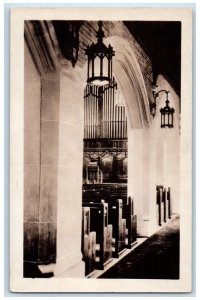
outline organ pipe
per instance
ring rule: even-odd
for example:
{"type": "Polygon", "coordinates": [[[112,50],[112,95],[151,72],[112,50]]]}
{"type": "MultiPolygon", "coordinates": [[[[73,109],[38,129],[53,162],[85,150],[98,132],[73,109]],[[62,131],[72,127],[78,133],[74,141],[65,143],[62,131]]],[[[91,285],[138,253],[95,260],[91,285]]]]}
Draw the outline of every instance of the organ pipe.
{"type": "Polygon", "coordinates": [[[111,138],[115,137],[114,136],[114,125],[113,127],[114,123],[114,90],[112,90],[111,98],[112,104],[112,112],[111,119],[112,131],[111,138]]]}
{"type": "Polygon", "coordinates": [[[84,138],[89,139],[101,138],[105,138],[122,139],[127,138],[127,118],[126,113],[125,106],[121,105],[115,105],[115,94],[114,87],[105,87],[104,86],[100,96],[99,86],[91,86],[87,85],[84,92],[84,138]]]}

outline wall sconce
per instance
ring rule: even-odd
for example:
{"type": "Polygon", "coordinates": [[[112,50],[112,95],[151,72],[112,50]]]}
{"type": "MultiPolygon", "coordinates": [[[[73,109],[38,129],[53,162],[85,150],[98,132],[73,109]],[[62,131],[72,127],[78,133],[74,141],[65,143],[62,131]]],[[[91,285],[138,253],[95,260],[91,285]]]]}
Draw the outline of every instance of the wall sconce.
{"type": "Polygon", "coordinates": [[[87,83],[90,83],[94,85],[105,85],[109,84],[112,80],[112,58],[115,54],[111,45],[107,47],[103,42],[104,32],[102,29],[102,21],[98,21],[99,28],[96,34],[97,39],[97,43],[96,44],[92,43],[90,46],[88,45],[85,51],[85,53],[88,57],[88,70],[87,83]]]}
{"type": "Polygon", "coordinates": [[[157,98],[161,92],[164,92],[166,95],[166,99],[165,103],[166,103],[165,107],[164,107],[160,109],[161,117],[161,128],[166,128],[164,127],[173,128],[173,115],[175,111],[174,108],[169,106],[169,101],[168,96],[170,92],[165,90],[164,89],[157,92],[156,91],[157,86],[154,86],[153,91],[153,95],[154,101],[150,103],[150,110],[153,117],[154,118],[156,114],[156,102],[157,98]]]}

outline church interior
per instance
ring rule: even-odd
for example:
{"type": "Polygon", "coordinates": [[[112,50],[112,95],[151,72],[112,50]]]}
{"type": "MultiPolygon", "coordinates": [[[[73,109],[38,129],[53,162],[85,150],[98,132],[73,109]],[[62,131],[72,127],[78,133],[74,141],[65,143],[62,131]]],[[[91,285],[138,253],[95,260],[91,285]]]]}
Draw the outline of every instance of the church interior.
{"type": "MultiPolygon", "coordinates": [[[[161,247],[167,248],[171,237],[166,232],[175,233],[176,237],[170,257],[178,269],[179,253],[177,221],[180,215],[180,146],[181,124],[181,22],[121,21],[29,20],[24,23],[24,255],[24,277],[35,278],[39,277],[96,278],[132,278],[130,271],[123,275],[120,270],[129,266],[128,257],[133,261],[149,249],[156,249],[158,232],[161,237],[165,233],[161,247]],[[151,242],[149,247],[147,241],[151,242]]],[[[141,267],[139,272],[134,278],[151,278],[155,275],[147,275],[149,268],[141,274],[141,267]]],[[[178,278],[174,274],[163,273],[159,271],[159,278],[178,278]]],[[[154,256],[154,264],[159,263],[154,256]]]]}

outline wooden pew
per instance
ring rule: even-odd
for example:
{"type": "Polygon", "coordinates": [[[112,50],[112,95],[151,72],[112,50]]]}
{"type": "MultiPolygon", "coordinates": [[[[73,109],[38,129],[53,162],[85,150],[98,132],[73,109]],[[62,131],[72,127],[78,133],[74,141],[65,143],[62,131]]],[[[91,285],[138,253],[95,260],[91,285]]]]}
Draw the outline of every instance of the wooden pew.
{"type": "Polygon", "coordinates": [[[127,241],[126,246],[127,248],[131,248],[134,242],[136,241],[137,237],[137,217],[134,213],[134,205],[133,198],[129,197],[128,198],[128,202],[127,204],[123,204],[123,210],[122,217],[126,219],[127,233],[127,241]]]}
{"type": "Polygon", "coordinates": [[[121,199],[116,199],[114,200],[110,200],[108,203],[109,210],[108,215],[108,219],[110,224],[112,224],[113,228],[113,241],[112,246],[113,244],[112,252],[112,256],[116,258],[120,257],[119,256],[119,254],[124,248],[125,250],[126,232],[126,219],[122,219],[122,210],[123,206],[122,201],[121,199]]]}
{"type": "Polygon", "coordinates": [[[102,203],[83,203],[83,207],[86,208],[86,207],[90,209],[90,232],[95,232],[96,234],[96,250],[95,267],[98,269],[104,269],[104,265],[112,256],[112,225],[108,224],[108,204],[102,201],[102,203]]]}
{"type": "Polygon", "coordinates": [[[118,192],[113,191],[115,192],[111,191],[109,195],[107,195],[107,202],[114,200],[121,199],[123,204],[123,205],[127,205],[128,204],[128,200],[127,193],[116,191],[118,192]]]}
{"type": "Polygon", "coordinates": [[[127,185],[123,184],[106,184],[102,185],[97,184],[93,185],[84,185],[83,194],[83,202],[91,202],[89,201],[97,202],[101,202],[101,199],[104,199],[107,203],[111,202],[112,203],[118,199],[122,199],[123,204],[122,211],[122,215],[123,213],[122,219],[126,219],[126,237],[125,244],[127,248],[130,248],[136,239],[137,221],[136,215],[134,215],[133,208],[133,199],[131,203],[131,201],[127,199],[127,185]]]}
{"type": "MultiPolygon", "coordinates": [[[[123,204],[122,200],[117,200],[116,196],[111,195],[113,196],[107,197],[106,202],[108,205],[108,213],[109,223],[112,224],[113,228],[113,257],[117,257],[119,256],[119,252],[123,250],[125,248],[126,240],[126,218],[122,217],[123,208],[123,204]]],[[[94,203],[98,204],[102,201],[100,197],[98,196],[93,197],[95,198],[94,203]]],[[[86,199],[83,203],[84,206],[87,205],[86,199]]],[[[90,206],[91,204],[92,200],[91,202],[90,200],[90,206]]]]}
{"type": "Polygon", "coordinates": [[[158,223],[160,227],[164,221],[165,222],[166,222],[168,217],[170,220],[171,216],[171,201],[170,188],[169,186],[167,191],[162,185],[161,187],[160,185],[156,187],[157,192],[157,196],[158,214],[158,223]]]}
{"type": "MultiPolygon", "coordinates": [[[[128,248],[128,236],[127,223],[126,216],[128,220],[130,212],[128,212],[128,206],[127,208],[127,212],[123,214],[124,206],[122,200],[116,199],[115,197],[111,197],[111,199],[107,199],[108,209],[108,223],[112,224],[113,232],[112,241],[112,256],[115,257],[119,257],[119,252],[121,252],[127,246],[128,248]],[[122,216],[124,215],[125,217],[122,216]],[[126,242],[127,239],[127,244],[126,242]]],[[[96,198],[95,201],[96,204],[101,203],[102,200],[96,198]]],[[[87,202],[84,202],[83,205],[87,205],[87,202]]],[[[89,205],[92,205],[90,201],[89,205]]]]}
{"type": "Polygon", "coordinates": [[[122,199],[120,198],[125,197],[127,202],[127,185],[123,184],[89,184],[87,185],[83,185],[83,191],[82,196],[83,202],[88,202],[89,199],[95,202],[96,199],[104,199],[107,203],[107,199],[111,194],[116,196],[116,198],[122,199]]]}
{"type": "Polygon", "coordinates": [[[95,268],[96,258],[96,232],[90,232],[90,208],[88,207],[83,207],[82,210],[82,235],[81,248],[83,256],[83,260],[85,263],[85,275],[87,275],[92,272],[95,268]]]}
{"type": "Polygon", "coordinates": [[[163,206],[163,221],[166,222],[166,212],[167,214],[166,209],[166,199],[167,193],[166,192],[166,188],[163,188],[162,198],[163,206]]]}
{"type": "Polygon", "coordinates": [[[168,187],[167,196],[167,210],[168,218],[171,219],[171,192],[170,187],[168,187]]]}
{"type": "Polygon", "coordinates": [[[161,185],[157,186],[156,187],[157,197],[156,202],[157,200],[158,217],[158,225],[161,226],[162,224],[162,196],[163,186],[159,186],[161,185]]]}
{"type": "Polygon", "coordinates": [[[122,218],[126,220],[126,240],[125,244],[127,248],[131,248],[131,245],[136,241],[137,235],[137,217],[138,216],[134,215],[134,207],[133,198],[130,197],[129,196],[127,200],[127,196],[126,194],[117,192],[118,193],[113,193],[109,196],[107,201],[113,201],[121,198],[123,206],[122,207],[122,218]]]}

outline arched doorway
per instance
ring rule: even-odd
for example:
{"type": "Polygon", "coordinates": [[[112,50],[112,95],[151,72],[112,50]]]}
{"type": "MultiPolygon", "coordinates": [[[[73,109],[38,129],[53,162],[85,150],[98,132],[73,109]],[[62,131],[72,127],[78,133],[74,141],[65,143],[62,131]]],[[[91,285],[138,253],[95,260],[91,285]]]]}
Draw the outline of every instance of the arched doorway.
{"type": "Polygon", "coordinates": [[[155,184],[155,155],[156,151],[153,138],[152,137],[155,133],[152,124],[152,118],[150,114],[149,103],[150,100],[148,96],[147,90],[139,63],[131,43],[122,38],[116,37],[108,37],[104,42],[112,44],[117,53],[114,59],[113,66],[113,72],[119,85],[122,94],[124,98],[128,117],[128,171],[128,194],[134,198],[135,211],[137,215],[138,235],[143,236],[147,236],[151,230],[150,228],[155,228],[155,213],[156,207],[154,190],[155,184]]]}
{"type": "MultiPolygon", "coordinates": [[[[150,121],[149,104],[147,93],[142,73],[133,50],[127,41],[118,37],[105,38],[105,43],[112,45],[116,52],[116,56],[113,63],[113,73],[120,91],[124,100],[124,104],[128,118],[128,143],[129,153],[125,160],[128,167],[128,172],[127,176],[128,182],[128,191],[126,196],[134,197],[134,206],[139,218],[139,231],[140,235],[147,235],[148,228],[143,228],[144,213],[149,213],[149,202],[147,212],[145,212],[146,202],[144,206],[143,200],[144,192],[142,189],[143,183],[149,180],[149,173],[144,177],[145,168],[143,166],[143,159],[144,153],[143,149],[144,143],[143,139],[144,133],[147,129],[150,121]]],[[[88,86],[85,93],[86,102],[86,106],[84,107],[85,125],[84,129],[85,133],[85,137],[90,137],[84,140],[84,151],[85,153],[83,165],[83,180],[86,185],[83,188],[83,194],[84,234],[88,233],[87,224],[89,217],[89,210],[91,213],[91,202],[97,209],[97,203],[102,199],[109,203],[114,189],[117,189],[118,180],[114,179],[115,186],[109,185],[109,192],[107,191],[108,187],[103,186],[103,183],[112,183],[111,178],[104,180],[110,171],[111,174],[114,165],[113,156],[107,152],[103,160],[100,154],[94,153],[98,148],[98,144],[102,142],[97,136],[99,132],[96,132],[94,116],[98,102],[95,105],[95,92],[97,89],[97,99],[98,97],[98,89],[88,86]],[[93,155],[87,151],[87,142],[92,145],[92,140],[94,144],[93,155]],[[88,95],[94,95],[91,100],[88,95]],[[106,174],[103,170],[106,169],[106,174]]],[[[111,115],[111,122],[115,122],[114,116],[111,115]]],[[[109,104],[108,109],[112,108],[113,104],[109,104]]],[[[107,137],[112,141],[112,134],[107,137]]],[[[96,242],[96,235],[93,241],[91,244],[96,242]]],[[[119,192],[118,197],[124,197],[119,192]]],[[[108,128],[112,133],[112,128],[108,128]]],[[[146,187],[148,192],[150,187],[146,187]]],[[[147,143],[150,141],[147,138],[147,143]]],[[[108,152],[111,150],[107,148],[108,152]]],[[[104,111],[104,105],[102,110],[104,111]]],[[[149,164],[149,159],[147,163],[149,164]]]]}

